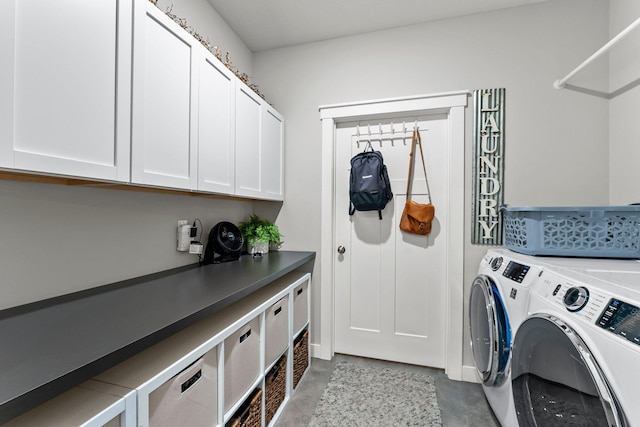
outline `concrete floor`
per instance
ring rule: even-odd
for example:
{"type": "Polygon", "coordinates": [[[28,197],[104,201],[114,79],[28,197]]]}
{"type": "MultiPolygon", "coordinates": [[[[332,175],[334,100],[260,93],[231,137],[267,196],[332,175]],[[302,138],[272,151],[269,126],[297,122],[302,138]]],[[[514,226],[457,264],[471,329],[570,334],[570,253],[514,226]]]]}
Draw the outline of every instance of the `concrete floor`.
{"type": "Polygon", "coordinates": [[[373,364],[401,370],[417,370],[428,373],[435,379],[437,396],[444,427],[461,427],[465,426],[484,427],[495,427],[499,426],[486,400],[481,386],[476,384],[449,380],[442,370],[423,367],[343,355],[336,355],[332,361],[312,359],[311,367],[299,384],[296,391],[276,422],[275,427],[302,427],[307,425],[330,378],[336,363],[340,360],[355,360],[359,363],[373,364]]]}

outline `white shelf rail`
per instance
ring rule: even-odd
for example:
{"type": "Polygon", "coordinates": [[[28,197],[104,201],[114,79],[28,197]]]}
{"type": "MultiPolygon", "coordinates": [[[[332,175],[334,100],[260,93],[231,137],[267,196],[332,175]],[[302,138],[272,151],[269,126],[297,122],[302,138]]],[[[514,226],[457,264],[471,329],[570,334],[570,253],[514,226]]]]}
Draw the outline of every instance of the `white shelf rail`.
{"type": "Polygon", "coordinates": [[[553,85],[556,89],[562,89],[566,87],[567,81],[597,58],[607,51],[637,27],[640,26],[640,18],[639,18],[613,38],[610,41],[597,51],[581,64],[563,78],[555,81],[553,85]]]}

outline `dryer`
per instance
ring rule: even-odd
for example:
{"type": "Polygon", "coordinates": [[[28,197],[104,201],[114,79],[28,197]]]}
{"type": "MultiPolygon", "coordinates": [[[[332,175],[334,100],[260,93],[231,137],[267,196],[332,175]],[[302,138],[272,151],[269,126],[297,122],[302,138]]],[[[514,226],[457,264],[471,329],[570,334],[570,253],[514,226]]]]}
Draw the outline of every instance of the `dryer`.
{"type": "Polygon", "coordinates": [[[520,325],[512,347],[511,383],[517,421],[520,426],[548,426],[569,425],[592,426],[619,426],[640,425],[640,407],[638,403],[640,379],[640,265],[638,261],[548,258],[531,257],[529,261],[534,261],[542,265],[541,276],[531,287],[528,314],[520,325]]]}
{"type": "Polygon", "coordinates": [[[531,257],[515,253],[505,249],[493,249],[488,251],[481,261],[477,276],[473,282],[470,294],[469,311],[471,342],[474,360],[488,401],[496,417],[503,427],[517,427],[517,420],[511,386],[511,353],[512,339],[526,316],[529,299],[529,289],[536,280],[541,271],[540,267],[531,261],[531,257]]]}

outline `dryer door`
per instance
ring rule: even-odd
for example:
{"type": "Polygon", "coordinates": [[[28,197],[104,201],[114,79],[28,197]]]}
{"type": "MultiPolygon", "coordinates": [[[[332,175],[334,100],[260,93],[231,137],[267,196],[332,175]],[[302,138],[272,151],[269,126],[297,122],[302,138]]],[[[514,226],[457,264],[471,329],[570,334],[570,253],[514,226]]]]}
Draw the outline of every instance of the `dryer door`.
{"type": "Polygon", "coordinates": [[[507,370],[510,352],[511,338],[511,332],[506,310],[499,291],[495,283],[489,276],[479,275],[473,282],[470,296],[469,311],[471,342],[475,364],[484,384],[488,386],[500,385],[507,377],[507,370]]]}
{"type": "Polygon", "coordinates": [[[518,420],[521,427],[535,426],[539,427],[565,425],[594,426],[627,426],[624,415],[602,371],[594,357],[584,342],[572,328],[559,319],[551,315],[539,314],[528,318],[520,327],[514,341],[512,359],[512,389],[518,420]]]}

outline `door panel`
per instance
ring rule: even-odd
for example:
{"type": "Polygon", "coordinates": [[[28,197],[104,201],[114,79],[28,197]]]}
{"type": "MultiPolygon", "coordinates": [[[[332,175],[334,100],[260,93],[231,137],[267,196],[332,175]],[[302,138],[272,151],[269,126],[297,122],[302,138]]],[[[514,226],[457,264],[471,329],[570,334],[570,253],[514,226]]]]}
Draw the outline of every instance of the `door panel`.
{"type": "Polygon", "coordinates": [[[259,196],[261,192],[261,180],[260,157],[261,159],[260,133],[261,104],[257,96],[246,88],[238,84],[236,99],[236,187],[235,191],[237,195],[250,197],[255,196],[259,196]]]}
{"type": "MultiPolygon", "coordinates": [[[[401,124],[403,120],[412,125],[406,127],[412,129],[415,117],[396,118],[380,123],[347,123],[336,128],[336,243],[347,248],[343,255],[336,253],[335,280],[335,348],[337,352],[437,367],[444,367],[445,263],[447,210],[445,189],[447,173],[447,121],[445,117],[435,115],[418,118],[417,124],[421,130],[432,198],[437,210],[431,235],[419,236],[399,231],[399,223],[406,199],[407,172],[411,142],[411,132],[405,132],[401,124]],[[365,148],[368,132],[390,134],[393,125],[395,138],[371,141],[374,149],[382,152],[390,178],[394,197],[384,209],[380,221],[377,211],[357,212],[352,216],[348,216],[349,200],[348,189],[350,158],[365,148]]],[[[426,184],[419,159],[414,175],[413,200],[427,203],[426,184]]]]}
{"type": "Polygon", "coordinates": [[[1,21],[3,40],[0,46],[3,64],[0,68],[3,98],[0,102],[0,151],[3,155],[0,166],[39,172],[124,181],[129,181],[129,147],[131,40],[131,12],[122,1],[99,0],[88,2],[65,0],[50,2],[39,0],[13,0],[3,3],[3,17],[1,21]]]}
{"type": "Polygon", "coordinates": [[[134,39],[132,146],[132,182],[142,184],[189,189],[197,188],[196,160],[197,150],[197,133],[191,131],[196,129],[198,109],[196,91],[198,74],[193,70],[197,66],[195,49],[197,41],[151,3],[136,3],[136,25],[134,39]]]}
{"type": "Polygon", "coordinates": [[[199,97],[199,106],[198,145],[199,149],[198,162],[198,190],[211,191],[229,194],[234,194],[235,160],[235,82],[233,74],[220,62],[203,55],[200,60],[199,97]]]}

